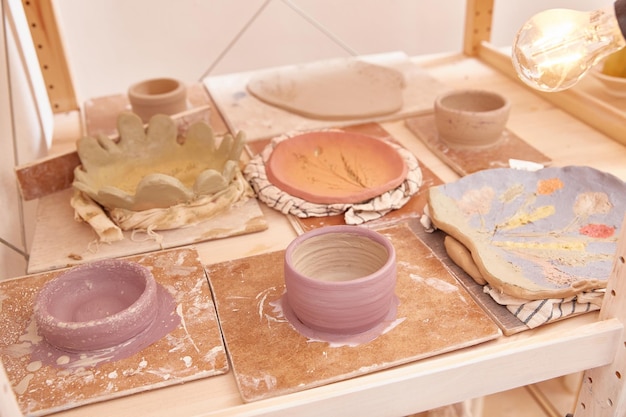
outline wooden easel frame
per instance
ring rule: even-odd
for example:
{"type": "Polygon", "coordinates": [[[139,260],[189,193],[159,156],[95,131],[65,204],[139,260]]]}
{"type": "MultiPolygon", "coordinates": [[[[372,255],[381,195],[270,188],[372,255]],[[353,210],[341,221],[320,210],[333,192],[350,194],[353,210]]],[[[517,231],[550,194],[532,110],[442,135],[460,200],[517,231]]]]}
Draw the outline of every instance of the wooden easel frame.
{"type": "Polygon", "coordinates": [[[80,109],[77,102],[70,72],[53,5],[53,0],[28,0],[22,2],[24,10],[41,69],[50,103],[53,112],[58,113],[80,109]]]}

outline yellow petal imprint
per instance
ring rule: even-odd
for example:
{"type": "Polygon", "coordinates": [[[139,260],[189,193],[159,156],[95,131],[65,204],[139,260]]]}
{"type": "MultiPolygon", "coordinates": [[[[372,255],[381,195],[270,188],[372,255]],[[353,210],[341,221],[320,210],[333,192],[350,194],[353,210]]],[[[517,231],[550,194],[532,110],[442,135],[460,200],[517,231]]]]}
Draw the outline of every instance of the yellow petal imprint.
{"type": "Polygon", "coordinates": [[[538,220],[549,217],[555,213],[555,207],[551,205],[543,206],[536,209],[531,213],[523,212],[518,212],[507,221],[497,227],[500,229],[513,229],[538,220]]]}

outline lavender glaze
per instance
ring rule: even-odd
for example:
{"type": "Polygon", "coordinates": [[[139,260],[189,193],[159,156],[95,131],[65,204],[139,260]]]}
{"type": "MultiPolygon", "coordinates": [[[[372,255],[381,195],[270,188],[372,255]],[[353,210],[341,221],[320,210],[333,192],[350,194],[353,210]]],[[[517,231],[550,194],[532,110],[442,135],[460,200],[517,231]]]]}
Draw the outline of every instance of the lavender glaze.
{"type": "Polygon", "coordinates": [[[34,312],[39,331],[48,343],[57,348],[67,351],[91,351],[109,348],[122,344],[146,330],[154,321],[158,311],[157,283],[148,269],[136,263],[111,259],[85,264],[71,269],[49,282],[42,288],[35,301],[34,312]]]}
{"type": "Polygon", "coordinates": [[[282,301],[286,316],[293,326],[302,333],[314,333],[318,335],[358,335],[376,328],[382,331],[381,324],[390,323],[395,319],[397,300],[395,295],[396,275],[396,255],[392,244],[386,237],[369,229],[352,226],[332,226],[313,230],[295,239],[286,250],[284,267],[286,291],[282,301]]]}

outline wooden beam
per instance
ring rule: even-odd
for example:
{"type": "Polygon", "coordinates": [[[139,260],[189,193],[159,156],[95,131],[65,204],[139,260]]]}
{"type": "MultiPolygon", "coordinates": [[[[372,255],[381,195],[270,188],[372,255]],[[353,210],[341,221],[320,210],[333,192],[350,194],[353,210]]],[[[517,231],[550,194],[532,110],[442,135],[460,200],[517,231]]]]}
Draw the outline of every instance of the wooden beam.
{"type": "Polygon", "coordinates": [[[467,0],[466,9],[464,40],[463,51],[465,55],[472,56],[477,56],[479,45],[484,41],[490,41],[493,15],[494,0],[467,0]]]}
{"type": "MultiPolygon", "coordinates": [[[[623,330],[619,341],[616,356],[611,364],[585,371],[583,375],[583,384],[580,390],[574,417],[610,417],[626,415],[626,335],[623,330]]],[[[602,320],[615,319],[619,320],[622,324],[626,323],[626,218],[625,216],[618,242],[613,270],[608,282],[599,318],[602,320]]]]}
{"type": "Polygon", "coordinates": [[[53,7],[52,0],[24,0],[23,5],[25,14],[38,58],[50,103],[53,112],[57,113],[79,109],[75,95],[75,92],[66,58],[53,7]]]}

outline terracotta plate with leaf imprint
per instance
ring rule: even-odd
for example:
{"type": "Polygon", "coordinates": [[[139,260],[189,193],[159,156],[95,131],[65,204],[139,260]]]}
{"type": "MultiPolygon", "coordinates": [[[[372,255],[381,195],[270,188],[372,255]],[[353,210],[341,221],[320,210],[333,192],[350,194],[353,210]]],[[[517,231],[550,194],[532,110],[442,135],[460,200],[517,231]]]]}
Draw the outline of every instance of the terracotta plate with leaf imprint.
{"type": "Polygon", "coordinates": [[[313,203],[323,204],[344,203],[357,203],[366,201],[398,186],[404,181],[407,173],[407,167],[401,155],[392,147],[384,141],[365,135],[340,131],[316,131],[294,136],[279,143],[272,153],[266,165],[268,179],[279,188],[292,195],[313,203]]]}

